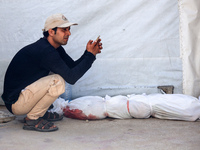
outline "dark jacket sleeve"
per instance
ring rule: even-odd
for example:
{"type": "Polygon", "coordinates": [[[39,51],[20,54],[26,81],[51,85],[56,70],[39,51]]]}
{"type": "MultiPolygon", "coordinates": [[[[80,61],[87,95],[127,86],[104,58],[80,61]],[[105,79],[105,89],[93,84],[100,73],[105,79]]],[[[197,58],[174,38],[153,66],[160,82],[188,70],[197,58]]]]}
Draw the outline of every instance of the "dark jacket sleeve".
{"type": "Polygon", "coordinates": [[[75,84],[75,82],[81,78],[88,70],[89,69],[96,58],[95,57],[92,53],[85,51],[85,52],[77,61],[73,61],[67,54],[62,53],[62,54],[55,50],[56,51],[51,51],[41,62],[41,67],[43,67],[48,70],[60,75],[64,78],[64,80],[70,84],[75,84]]]}
{"type": "Polygon", "coordinates": [[[75,67],[77,65],[83,60],[85,55],[88,53],[86,49],[84,53],[78,60],[75,61],[68,55],[62,47],[59,47],[57,50],[60,56],[67,65],[71,68],[75,67]]]}

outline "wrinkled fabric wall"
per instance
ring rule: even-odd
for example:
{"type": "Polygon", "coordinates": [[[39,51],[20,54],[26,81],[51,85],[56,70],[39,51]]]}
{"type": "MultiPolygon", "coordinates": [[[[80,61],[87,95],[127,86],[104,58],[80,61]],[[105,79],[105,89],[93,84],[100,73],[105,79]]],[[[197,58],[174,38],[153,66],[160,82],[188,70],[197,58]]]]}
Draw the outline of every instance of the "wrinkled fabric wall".
{"type": "Polygon", "coordinates": [[[200,1],[196,0],[179,0],[180,20],[180,46],[181,54],[183,61],[183,93],[186,94],[196,96],[196,97],[200,95],[200,43],[200,11],[199,13],[200,5],[200,1]]]}
{"type": "Polygon", "coordinates": [[[72,89],[73,96],[92,95],[103,95],[107,94],[111,95],[137,93],[152,93],[159,92],[156,87],[159,85],[175,85],[175,93],[182,93],[182,62],[180,57],[179,36],[179,24],[178,1],[165,0],[159,1],[146,0],[148,1],[105,1],[98,5],[87,3],[87,11],[82,13],[83,17],[88,18],[89,16],[88,24],[83,26],[89,31],[88,35],[101,35],[104,48],[101,55],[97,55],[97,60],[89,72],[81,79],[78,82],[72,89]],[[90,9],[90,5],[94,5],[92,9],[90,9]],[[93,16],[94,12],[97,16],[93,16]]]}
{"type": "Polygon", "coordinates": [[[114,95],[136,93],[152,93],[159,92],[156,86],[163,85],[174,85],[175,89],[175,93],[182,93],[182,61],[180,57],[179,28],[179,16],[178,1],[166,0],[140,0],[136,1],[128,0],[92,0],[80,0],[76,1],[70,0],[44,0],[40,1],[26,0],[15,1],[11,0],[0,0],[0,53],[1,51],[0,60],[1,69],[0,74],[0,93],[2,93],[3,84],[3,80],[6,68],[11,59],[17,51],[26,45],[31,43],[42,37],[42,28],[47,17],[55,13],[62,13],[72,22],[76,22],[80,25],[71,28],[71,35],[67,45],[63,46],[73,59],[77,59],[83,52],[89,39],[95,39],[100,34],[104,48],[99,56],[98,54],[96,60],[92,67],[76,84],[72,86],[72,98],[88,95],[98,95],[103,96],[107,94],[114,95]]]}

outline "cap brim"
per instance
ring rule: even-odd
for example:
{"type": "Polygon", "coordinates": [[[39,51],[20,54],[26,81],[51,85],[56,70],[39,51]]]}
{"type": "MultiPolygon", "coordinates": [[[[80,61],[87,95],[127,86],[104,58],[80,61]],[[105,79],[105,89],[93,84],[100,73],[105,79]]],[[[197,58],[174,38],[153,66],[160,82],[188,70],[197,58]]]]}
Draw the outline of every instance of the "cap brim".
{"type": "Polygon", "coordinates": [[[76,23],[65,23],[56,27],[59,27],[64,28],[65,27],[69,27],[73,25],[79,25],[76,23]]]}

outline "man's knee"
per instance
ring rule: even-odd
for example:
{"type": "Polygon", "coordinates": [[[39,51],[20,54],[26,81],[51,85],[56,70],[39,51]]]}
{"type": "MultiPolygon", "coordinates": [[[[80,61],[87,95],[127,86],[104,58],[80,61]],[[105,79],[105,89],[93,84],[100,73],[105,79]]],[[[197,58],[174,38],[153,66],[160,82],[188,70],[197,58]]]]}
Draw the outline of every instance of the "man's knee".
{"type": "Polygon", "coordinates": [[[62,85],[63,83],[65,87],[65,80],[58,74],[54,74],[55,78],[56,78],[62,82],[62,85]]]}
{"type": "Polygon", "coordinates": [[[55,74],[51,76],[53,76],[53,85],[52,83],[50,90],[49,88],[49,92],[53,97],[53,95],[58,96],[65,92],[65,81],[59,74],[55,74]]]}

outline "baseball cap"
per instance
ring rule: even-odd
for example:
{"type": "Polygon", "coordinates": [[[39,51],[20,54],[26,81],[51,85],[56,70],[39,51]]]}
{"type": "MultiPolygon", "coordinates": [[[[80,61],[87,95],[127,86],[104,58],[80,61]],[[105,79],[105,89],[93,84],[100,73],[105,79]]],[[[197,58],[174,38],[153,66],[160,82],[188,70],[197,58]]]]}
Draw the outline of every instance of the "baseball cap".
{"type": "Polygon", "coordinates": [[[69,22],[67,18],[62,14],[58,13],[60,14],[55,14],[48,17],[45,22],[44,29],[41,30],[44,32],[45,32],[49,30],[50,29],[57,27],[62,27],[60,28],[64,27],[68,27],[74,25],[78,25],[77,23],[73,23],[69,22]]]}

